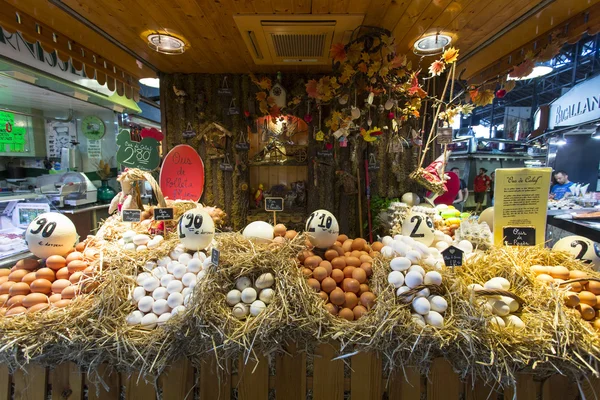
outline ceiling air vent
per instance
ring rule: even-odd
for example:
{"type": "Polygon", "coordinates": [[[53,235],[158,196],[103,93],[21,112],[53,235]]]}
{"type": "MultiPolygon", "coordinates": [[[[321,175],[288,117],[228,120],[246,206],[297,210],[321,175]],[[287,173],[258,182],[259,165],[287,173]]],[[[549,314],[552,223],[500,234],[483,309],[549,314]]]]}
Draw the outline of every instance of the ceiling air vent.
{"type": "Polygon", "coordinates": [[[363,15],[328,15],[321,16],[308,16],[304,15],[288,16],[279,20],[274,20],[273,15],[263,16],[258,15],[240,16],[233,16],[236,23],[249,50],[256,64],[279,65],[285,64],[290,65],[306,64],[317,65],[327,65],[331,63],[329,56],[329,50],[333,42],[347,42],[350,38],[351,32],[362,23],[363,15]]]}

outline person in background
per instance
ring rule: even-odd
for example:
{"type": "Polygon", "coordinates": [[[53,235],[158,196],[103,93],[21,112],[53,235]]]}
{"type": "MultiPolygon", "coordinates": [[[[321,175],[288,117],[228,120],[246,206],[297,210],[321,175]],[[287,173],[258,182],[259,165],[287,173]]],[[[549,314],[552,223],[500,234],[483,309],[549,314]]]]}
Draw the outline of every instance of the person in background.
{"type": "Polygon", "coordinates": [[[485,196],[489,189],[491,180],[489,176],[486,175],[487,169],[483,168],[479,168],[479,173],[474,180],[474,193],[476,206],[475,213],[478,213],[483,210],[483,204],[485,200],[485,196]]]}
{"type": "MultiPolygon", "coordinates": [[[[466,182],[461,178],[460,179],[460,189],[458,194],[453,202],[454,207],[462,212],[467,200],[469,192],[467,186],[466,182]]],[[[451,169],[451,172],[455,173],[459,178],[460,176],[460,170],[457,166],[451,169]]]]}
{"type": "Polygon", "coordinates": [[[492,207],[494,204],[494,193],[495,175],[495,171],[490,174],[491,182],[490,180],[489,197],[489,203],[492,207]]]}
{"type": "Polygon", "coordinates": [[[570,195],[570,188],[574,183],[569,181],[568,176],[565,171],[559,170],[554,173],[555,184],[551,188],[549,197],[550,199],[559,200],[563,199],[566,196],[570,195]]]}

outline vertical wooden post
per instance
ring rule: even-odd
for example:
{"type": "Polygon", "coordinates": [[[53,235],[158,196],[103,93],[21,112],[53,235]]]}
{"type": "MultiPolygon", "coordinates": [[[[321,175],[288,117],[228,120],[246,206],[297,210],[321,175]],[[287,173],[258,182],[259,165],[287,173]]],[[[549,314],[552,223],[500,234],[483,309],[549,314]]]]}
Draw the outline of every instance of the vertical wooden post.
{"type": "Polygon", "coordinates": [[[388,392],[389,400],[420,400],[421,396],[424,391],[422,379],[418,368],[412,367],[405,367],[403,371],[401,368],[394,371],[390,381],[388,392]]]}
{"type": "Polygon", "coordinates": [[[450,364],[444,358],[438,358],[433,361],[433,363],[427,385],[427,400],[458,400],[461,392],[461,384],[457,375],[453,370],[450,364]]]}
{"type": "Polygon", "coordinates": [[[105,364],[101,364],[95,372],[97,376],[90,376],[86,374],[86,383],[88,387],[88,400],[120,400],[120,387],[121,383],[120,374],[110,368],[105,364]],[[104,383],[98,382],[100,378],[104,383]]]}
{"type": "Polygon", "coordinates": [[[479,379],[475,381],[474,386],[472,380],[469,378],[465,384],[464,393],[465,391],[465,400],[496,400],[498,397],[498,393],[495,387],[490,386],[485,384],[479,379]]]}
{"type": "Polygon", "coordinates": [[[261,355],[255,360],[250,358],[246,364],[244,364],[245,358],[243,354],[239,357],[238,372],[239,379],[238,390],[238,396],[239,400],[267,400],[269,395],[269,368],[268,359],[261,355]]]}
{"type": "Polygon", "coordinates": [[[15,386],[14,391],[14,400],[45,400],[48,380],[47,370],[41,366],[33,364],[30,364],[25,367],[25,370],[19,369],[14,373],[13,378],[15,386]]]}
{"type": "Polygon", "coordinates": [[[592,376],[588,376],[587,379],[583,379],[581,382],[582,391],[586,399],[593,399],[600,398],[600,378],[596,378],[592,376]]]}
{"type": "Polygon", "coordinates": [[[125,400],[135,400],[140,399],[149,400],[153,400],[157,398],[155,388],[153,382],[147,382],[141,377],[137,371],[133,371],[128,377],[126,374],[122,374],[121,378],[124,383],[125,389],[125,400]]]}
{"type": "Polygon", "coordinates": [[[376,352],[371,352],[367,353],[360,353],[352,357],[351,362],[351,400],[380,400],[382,397],[382,366],[381,359],[376,352]]]}
{"type": "Polygon", "coordinates": [[[505,389],[504,394],[504,400],[511,400],[515,399],[522,400],[537,400],[537,388],[532,375],[528,374],[517,374],[517,381],[515,387],[505,389]]]}
{"type": "Polygon", "coordinates": [[[306,400],[306,354],[303,352],[297,352],[297,347],[294,343],[286,347],[289,354],[279,354],[276,358],[276,370],[275,391],[277,400],[306,400]]]}
{"type": "Polygon", "coordinates": [[[162,399],[193,399],[194,396],[193,391],[195,383],[194,380],[194,369],[190,361],[186,358],[179,360],[161,374],[160,378],[160,382],[162,389],[162,399]]]}
{"type": "Polygon", "coordinates": [[[564,376],[556,374],[551,376],[542,383],[542,400],[576,400],[579,396],[579,392],[576,383],[564,376]]]}
{"type": "Polygon", "coordinates": [[[78,366],[71,362],[65,362],[49,372],[49,378],[52,388],[52,400],[62,400],[66,399],[73,400],[79,400],[83,399],[83,374],[78,366]]]}
{"type": "Polygon", "coordinates": [[[0,365],[0,400],[11,400],[11,387],[12,381],[10,373],[8,367],[4,365],[0,365]]]}
{"type": "Polygon", "coordinates": [[[342,360],[330,361],[336,356],[336,352],[339,346],[331,344],[320,344],[315,351],[313,375],[313,400],[343,400],[344,396],[344,366],[342,360]]]}
{"type": "Polygon", "coordinates": [[[230,360],[220,360],[223,364],[222,366],[224,369],[219,368],[215,355],[210,355],[208,359],[202,362],[200,369],[200,399],[229,400],[231,396],[231,375],[230,360]]]}

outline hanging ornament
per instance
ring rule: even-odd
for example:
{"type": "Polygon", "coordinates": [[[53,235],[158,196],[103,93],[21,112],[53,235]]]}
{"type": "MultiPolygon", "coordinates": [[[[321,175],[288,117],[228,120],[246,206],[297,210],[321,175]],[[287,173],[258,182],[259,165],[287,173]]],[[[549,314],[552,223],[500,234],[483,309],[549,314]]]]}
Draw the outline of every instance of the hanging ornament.
{"type": "Polygon", "coordinates": [[[329,151],[333,149],[333,144],[329,142],[328,142],[326,143],[325,144],[325,149],[329,151]]]}
{"type": "Polygon", "coordinates": [[[369,116],[367,122],[368,127],[370,128],[372,124],[372,121],[370,113],[370,108],[369,111],[369,116]]]}
{"type": "Polygon", "coordinates": [[[370,92],[367,99],[367,103],[370,105],[372,105],[374,98],[374,93],[372,92],[370,92]]]}
{"type": "Polygon", "coordinates": [[[310,98],[307,102],[307,112],[303,118],[306,123],[309,124],[312,122],[313,118],[310,112],[310,98]]]}
{"type": "Polygon", "coordinates": [[[325,140],[324,139],[325,134],[320,129],[315,135],[315,140],[320,142],[325,140]]]}
{"type": "Polygon", "coordinates": [[[341,136],[339,139],[339,143],[340,147],[347,147],[348,145],[348,141],[346,137],[347,136],[341,136]]]}
{"type": "Polygon", "coordinates": [[[340,105],[343,105],[347,104],[349,96],[346,94],[338,98],[338,101],[340,105]]]}
{"type": "Polygon", "coordinates": [[[272,87],[269,94],[274,100],[276,105],[281,109],[285,108],[287,104],[286,100],[287,94],[286,90],[281,84],[281,72],[277,72],[277,81],[272,87]]]}
{"type": "Polygon", "coordinates": [[[351,109],[351,116],[353,120],[359,119],[361,114],[359,109],[356,107],[352,106],[351,109]]]}
{"type": "Polygon", "coordinates": [[[385,110],[390,110],[394,105],[394,101],[390,98],[389,97],[384,106],[385,110]]]}
{"type": "Polygon", "coordinates": [[[389,112],[388,115],[388,119],[392,120],[396,117],[395,116],[394,112],[389,112]]]}

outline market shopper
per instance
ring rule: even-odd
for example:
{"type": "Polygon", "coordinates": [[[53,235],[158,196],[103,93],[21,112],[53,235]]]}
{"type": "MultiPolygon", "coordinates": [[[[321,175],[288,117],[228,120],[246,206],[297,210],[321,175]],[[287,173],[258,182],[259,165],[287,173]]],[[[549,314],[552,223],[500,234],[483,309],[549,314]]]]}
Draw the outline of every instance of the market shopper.
{"type": "Polygon", "coordinates": [[[569,195],[570,193],[570,188],[574,183],[569,181],[568,176],[565,171],[560,170],[554,172],[554,176],[555,182],[551,188],[549,198],[556,200],[560,200],[569,195]]]}
{"type": "Polygon", "coordinates": [[[479,174],[475,177],[474,184],[474,189],[475,201],[476,205],[475,214],[483,210],[483,204],[485,200],[485,196],[489,189],[491,180],[489,176],[486,175],[487,169],[483,168],[479,168],[479,174]]]}
{"type": "MultiPolygon", "coordinates": [[[[466,183],[464,179],[460,178],[460,185],[460,189],[458,194],[453,202],[454,207],[462,212],[467,200],[469,192],[466,183]]],[[[457,166],[451,169],[451,172],[455,173],[459,178],[460,176],[460,170],[457,166]]]]}
{"type": "Polygon", "coordinates": [[[492,207],[494,204],[494,193],[495,175],[495,171],[494,171],[490,174],[491,182],[490,180],[489,197],[489,203],[492,207]]]}

